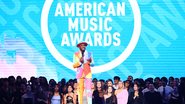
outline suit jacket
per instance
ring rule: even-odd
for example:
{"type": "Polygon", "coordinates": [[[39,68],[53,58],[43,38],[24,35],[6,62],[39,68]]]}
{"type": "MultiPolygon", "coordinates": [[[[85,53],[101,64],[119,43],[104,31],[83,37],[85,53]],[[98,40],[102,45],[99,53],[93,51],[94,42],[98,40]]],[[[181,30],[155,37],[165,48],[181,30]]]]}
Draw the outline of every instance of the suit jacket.
{"type": "Polygon", "coordinates": [[[92,78],[91,67],[92,66],[94,66],[93,62],[94,63],[92,55],[92,53],[85,51],[84,54],[83,59],[84,57],[84,63],[81,63],[80,60],[82,58],[82,54],[81,51],[78,51],[77,53],[76,51],[73,57],[73,68],[76,68],[77,69],[76,78],[92,78]],[[87,61],[89,59],[91,58],[92,61],[91,62],[87,61]]]}

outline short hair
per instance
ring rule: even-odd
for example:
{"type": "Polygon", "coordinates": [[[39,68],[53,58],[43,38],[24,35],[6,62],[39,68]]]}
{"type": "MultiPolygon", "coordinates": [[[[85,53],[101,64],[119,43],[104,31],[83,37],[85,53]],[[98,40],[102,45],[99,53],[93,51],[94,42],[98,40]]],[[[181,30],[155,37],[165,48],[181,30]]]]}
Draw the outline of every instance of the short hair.
{"type": "Polygon", "coordinates": [[[120,77],[118,76],[114,76],[114,80],[120,80],[120,77]]]}
{"type": "Polygon", "coordinates": [[[170,78],[168,79],[173,81],[174,79],[175,78],[171,76],[172,77],[168,77],[170,78]]]}
{"type": "Polygon", "coordinates": [[[163,81],[167,83],[168,81],[169,80],[165,77],[163,77],[162,76],[161,81],[163,81]]]}

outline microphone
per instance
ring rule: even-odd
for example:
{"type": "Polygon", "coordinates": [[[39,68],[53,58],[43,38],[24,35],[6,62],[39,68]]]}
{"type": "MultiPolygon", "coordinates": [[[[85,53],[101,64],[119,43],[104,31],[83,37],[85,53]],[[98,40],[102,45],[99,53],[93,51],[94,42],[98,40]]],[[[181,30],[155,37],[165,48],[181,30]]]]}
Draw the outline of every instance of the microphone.
{"type": "Polygon", "coordinates": [[[81,51],[82,56],[80,60],[82,64],[83,62],[84,64],[84,51],[81,51]]]}
{"type": "Polygon", "coordinates": [[[84,51],[82,51],[82,57],[84,57],[84,51]]]}

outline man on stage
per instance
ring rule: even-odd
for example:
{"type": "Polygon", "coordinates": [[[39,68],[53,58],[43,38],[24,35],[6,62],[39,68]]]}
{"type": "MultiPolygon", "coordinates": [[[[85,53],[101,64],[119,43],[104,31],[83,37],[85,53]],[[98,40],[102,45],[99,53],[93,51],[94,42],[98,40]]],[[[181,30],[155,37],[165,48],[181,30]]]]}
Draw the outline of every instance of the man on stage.
{"type": "Polygon", "coordinates": [[[73,63],[74,61],[73,67],[77,69],[76,77],[78,81],[78,98],[79,104],[83,104],[83,99],[84,87],[86,92],[87,100],[88,104],[92,104],[92,96],[91,87],[92,79],[92,75],[90,67],[91,66],[93,65],[93,58],[91,53],[89,52],[87,52],[86,47],[88,44],[86,42],[82,42],[78,44],[77,45],[78,49],[79,47],[79,51],[74,53],[73,59],[73,63]],[[85,82],[85,88],[84,86],[84,80],[85,82]]]}

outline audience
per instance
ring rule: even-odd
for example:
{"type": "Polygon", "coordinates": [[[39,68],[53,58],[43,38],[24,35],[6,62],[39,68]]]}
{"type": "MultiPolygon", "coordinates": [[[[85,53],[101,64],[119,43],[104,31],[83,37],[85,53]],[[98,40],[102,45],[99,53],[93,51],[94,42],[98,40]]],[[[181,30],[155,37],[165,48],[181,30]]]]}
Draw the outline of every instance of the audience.
{"type": "MultiPolygon", "coordinates": [[[[145,80],[138,78],[134,79],[130,75],[125,81],[121,81],[121,78],[118,76],[116,76],[112,79],[107,80],[94,78],[92,81],[92,104],[185,104],[185,77],[179,78],[170,77],[168,78],[164,77],[160,78],[158,77],[154,78],[148,78],[145,80]]],[[[75,79],[71,79],[67,82],[64,78],[60,80],[62,81],[57,82],[53,79],[48,80],[44,77],[32,77],[29,79],[23,78],[20,76],[15,77],[10,75],[8,78],[0,78],[0,104],[78,104],[78,95],[77,91],[78,87],[77,80],[75,79]]]]}

